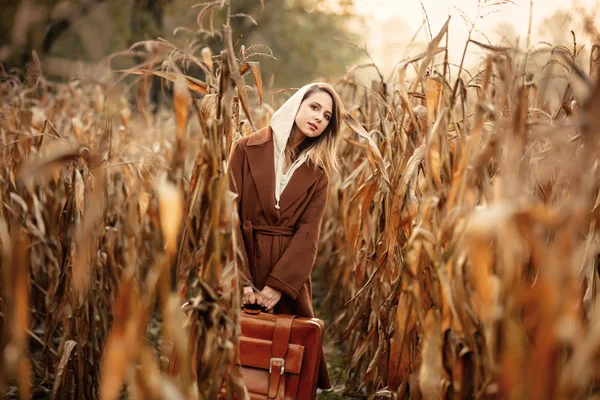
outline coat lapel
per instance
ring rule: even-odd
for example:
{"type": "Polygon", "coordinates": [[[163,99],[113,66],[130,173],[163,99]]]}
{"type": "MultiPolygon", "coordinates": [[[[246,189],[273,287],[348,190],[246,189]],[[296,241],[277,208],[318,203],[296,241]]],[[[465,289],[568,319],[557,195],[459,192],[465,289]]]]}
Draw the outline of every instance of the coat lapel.
{"type": "Polygon", "coordinates": [[[302,194],[307,192],[310,188],[322,174],[321,169],[308,165],[306,161],[295,171],[282,194],[280,201],[280,210],[275,209],[275,181],[274,158],[274,144],[272,138],[272,133],[270,125],[260,130],[250,136],[246,149],[248,161],[253,179],[255,183],[263,211],[269,223],[276,224],[279,220],[282,213],[294,203],[302,194]]]}
{"type": "Polygon", "coordinates": [[[309,165],[306,160],[294,173],[291,178],[281,196],[280,203],[281,208],[280,211],[282,213],[295,202],[294,201],[299,198],[302,194],[307,192],[310,188],[317,180],[321,176],[322,172],[320,169],[309,165]]]}
{"type": "Polygon", "coordinates": [[[263,211],[267,219],[271,224],[275,224],[278,220],[280,215],[279,210],[275,209],[275,198],[274,194],[275,190],[274,151],[274,147],[270,127],[266,127],[251,135],[246,148],[247,158],[263,211]]]}

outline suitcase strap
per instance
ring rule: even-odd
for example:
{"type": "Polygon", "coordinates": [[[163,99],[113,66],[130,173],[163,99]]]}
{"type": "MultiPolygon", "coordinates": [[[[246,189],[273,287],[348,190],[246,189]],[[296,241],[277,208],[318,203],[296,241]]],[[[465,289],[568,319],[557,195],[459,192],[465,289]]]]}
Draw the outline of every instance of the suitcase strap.
{"type": "Polygon", "coordinates": [[[288,348],[292,325],[295,315],[282,314],[278,315],[274,331],[271,352],[271,357],[269,365],[269,374],[268,399],[283,399],[285,392],[285,380],[283,376],[285,369],[285,358],[288,348]],[[278,392],[280,396],[278,397],[278,392]]]}

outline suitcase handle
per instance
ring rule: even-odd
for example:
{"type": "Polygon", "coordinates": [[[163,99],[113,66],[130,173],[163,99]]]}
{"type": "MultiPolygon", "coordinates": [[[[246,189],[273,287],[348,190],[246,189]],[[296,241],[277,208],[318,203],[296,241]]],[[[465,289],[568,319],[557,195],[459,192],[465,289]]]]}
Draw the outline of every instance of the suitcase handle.
{"type": "Polygon", "coordinates": [[[262,312],[266,312],[266,310],[264,307],[257,304],[247,304],[242,306],[242,311],[243,311],[248,314],[255,315],[259,314],[262,312]]]}

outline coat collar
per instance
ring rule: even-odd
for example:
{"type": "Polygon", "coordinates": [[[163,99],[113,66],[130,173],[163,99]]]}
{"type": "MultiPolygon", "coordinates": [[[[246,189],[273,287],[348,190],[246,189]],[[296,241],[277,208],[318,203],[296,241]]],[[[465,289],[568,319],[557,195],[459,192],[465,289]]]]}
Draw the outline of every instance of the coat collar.
{"type": "Polygon", "coordinates": [[[272,141],[272,131],[269,125],[263,128],[250,135],[247,144],[249,147],[261,145],[269,141],[272,141]]]}
{"type": "Polygon", "coordinates": [[[280,210],[275,209],[275,180],[274,157],[274,145],[270,125],[252,134],[249,138],[247,144],[247,158],[251,173],[257,189],[259,199],[265,215],[271,224],[276,224],[279,220],[281,214],[288,208],[304,193],[306,193],[322,174],[322,170],[309,165],[305,162],[295,171],[281,196],[280,203],[280,210]]]}

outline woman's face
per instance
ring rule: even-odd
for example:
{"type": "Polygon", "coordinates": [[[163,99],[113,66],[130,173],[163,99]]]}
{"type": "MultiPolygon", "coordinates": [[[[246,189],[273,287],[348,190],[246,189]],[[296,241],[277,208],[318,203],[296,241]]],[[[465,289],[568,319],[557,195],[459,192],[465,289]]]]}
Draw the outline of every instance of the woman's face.
{"type": "Polygon", "coordinates": [[[305,99],[301,104],[295,118],[296,125],[302,134],[307,137],[312,138],[320,136],[327,127],[332,117],[332,113],[333,101],[331,97],[328,93],[321,91],[317,91],[305,99]]]}

